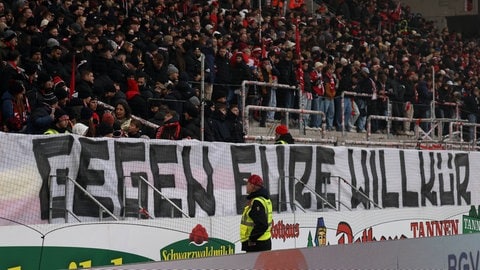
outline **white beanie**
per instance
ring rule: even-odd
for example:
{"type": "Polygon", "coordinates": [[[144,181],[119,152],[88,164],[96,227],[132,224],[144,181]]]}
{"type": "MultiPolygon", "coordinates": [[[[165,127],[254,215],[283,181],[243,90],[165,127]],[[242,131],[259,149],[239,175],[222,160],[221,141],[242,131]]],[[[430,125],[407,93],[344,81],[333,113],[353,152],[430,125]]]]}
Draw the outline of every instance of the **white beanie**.
{"type": "Polygon", "coordinates": [[[86,135],[89,128],[89,127],[82,123],[78,123],[74,125],[72,129],[72,133],[75,134],[79,135],[84,136],[86,135]]]}

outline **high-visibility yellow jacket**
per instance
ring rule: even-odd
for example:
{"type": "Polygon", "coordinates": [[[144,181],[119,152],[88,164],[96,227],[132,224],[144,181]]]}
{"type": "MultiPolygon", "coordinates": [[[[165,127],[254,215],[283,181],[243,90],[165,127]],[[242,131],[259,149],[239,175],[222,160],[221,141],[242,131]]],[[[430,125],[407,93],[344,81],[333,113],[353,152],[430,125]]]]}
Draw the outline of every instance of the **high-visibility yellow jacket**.
{"type": "Polygon", "coordinates": [[[240,228],[240,238],[241,242],[248,241],[251,233],[255,225],[253,220],[250,218],[249,214],[251,210],[251,206],[255,200],[261,203],[265,209],[267,218],[268,226],[267,230],[256,240],[263,241],[267,240],[271,238],[271,229],[273,218],[273,213],[271,200],[263,197],[256,197],[252,199],[251,203],[246,206],[243,211],[242,216],[240,228]]]}

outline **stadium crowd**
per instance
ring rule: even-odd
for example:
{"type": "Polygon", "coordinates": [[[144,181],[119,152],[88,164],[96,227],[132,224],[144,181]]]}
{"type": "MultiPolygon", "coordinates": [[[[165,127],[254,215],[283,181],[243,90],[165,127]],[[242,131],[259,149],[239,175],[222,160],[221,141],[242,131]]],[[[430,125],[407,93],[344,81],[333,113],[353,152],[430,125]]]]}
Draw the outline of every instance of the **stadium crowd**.
{"type": "MultiPolygon", "coordinates": [[[[201,114],[205,120],[204,139],[208,141],[243,142],[241,84],[245,80],[296,86],[298,91],[268,86],[248,86],[246,103],[275,107],[310,109],[325,112],[327,130],[341,130],[343,118],[345,131],[365,132],[368,115],[386,115],[391,103],[391,116],[411,118],[428,118],[432,116],[431,101],[436,100],[435,113],[437,118],[461,118],[477,124],[479,116],[479,39],[464,39],[461,34],[435,28],[433,24],[397,1],[391,0],[343,0],[317,1],[315,10],[309,11],[303,0],[280,1],[222,0],[197,1],[133,0],[118,1],[79,0],[51,1],[16,0],[0,2],[0,56],[2,63],[0,74],[1,118],[1,131],[34,134],[52,134],[71,132],[87,136],[134,137],[169,139],[201,138],[201,114]],[[155,124],[160,127],[154,131],[133,115],[155,124]],[[98,105],[98,101],[114,107],[112,112],[98,105]],[[362,94],[357,96],[349,94],[342,99],[343,92],[362,94]],[[200,110],[202,102],[205,106],[204,113],[200,110]],[[202,87],[206,95],[201,96],[202,87]]],[[[321,117],[311,115],[291,118],[290,126],[298,125],[300,120],[314,129],[323,126],[321,117]]],[[[284,119],[285,114],[264,111],[257,115],[260,126],[265,126],[267,122],[284,119]]],[[[413,135],[411,122],[393,121],[393,134],[413,135]]],[[[372,120],[371,132],[386,132],[386,121],[372,120]]],[[[467,138],[473,139],[475,130],[473,126],[467,138]]],[[[422,122],[422,128],[428,131],[430,123],[422,122]]]]}

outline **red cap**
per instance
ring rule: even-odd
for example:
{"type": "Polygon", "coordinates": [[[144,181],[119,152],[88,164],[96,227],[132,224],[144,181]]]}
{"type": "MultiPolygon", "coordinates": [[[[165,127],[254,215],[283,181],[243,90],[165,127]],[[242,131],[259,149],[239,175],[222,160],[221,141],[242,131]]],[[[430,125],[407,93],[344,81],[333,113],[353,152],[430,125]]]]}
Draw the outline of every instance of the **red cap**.
{"type": "Polygon", "coordinates": [[[55,86],[60,83],[63,82],[64,84],[64,80],[59,76],[55,76],[54,78],[53,76],[53,80],[54,86],[55,86]]]}
{"type": "Polygon", "coordinates": [[[248,179],[248,183],[252,184],[256,186],[263,186],[263,181],[261,177],[258,175],[255,174],[251,175],[248,179]]]}
{"type": "Polygon", "coordinates": [[[288,127],[285,125],[280,125],[276,127],[275,132],[280,135],[284,135],[288,133],[288,127]]]}

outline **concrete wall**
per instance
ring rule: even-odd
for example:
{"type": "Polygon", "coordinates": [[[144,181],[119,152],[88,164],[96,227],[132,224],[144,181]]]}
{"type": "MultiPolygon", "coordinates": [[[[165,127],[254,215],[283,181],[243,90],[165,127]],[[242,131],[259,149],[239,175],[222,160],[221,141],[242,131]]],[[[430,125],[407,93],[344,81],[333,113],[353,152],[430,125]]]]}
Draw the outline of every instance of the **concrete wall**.
{"type": "Polygon", "coordinates": [[[437,28],[443,28],[447,26],[447,21],[446,17],[457,16],[467,16],[478,15],[479,0],[473,0],[473,8],[470,12],[465,11],[465,0],[426,0],[422,1],[414,0],[402,0],[401,4],[410,6],[412,11],[416,13],[421,13],[428,20],[434,21],[437,28]]]}

